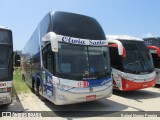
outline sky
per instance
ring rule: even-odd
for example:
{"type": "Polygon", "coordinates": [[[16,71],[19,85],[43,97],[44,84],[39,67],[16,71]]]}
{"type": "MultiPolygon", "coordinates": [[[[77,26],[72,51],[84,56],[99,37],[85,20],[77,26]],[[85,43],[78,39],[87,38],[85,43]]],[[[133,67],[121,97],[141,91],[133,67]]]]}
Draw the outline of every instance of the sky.
{"type": "Polygon", "coordinates": [[[99,22],[103,29],[106,35],[129,35],[142,38],[147,37],[153,36],[160,37],[160,0],[0,0],[0,26],[6,26],[12,29],[13,33],[14,50],[23,50],[24,47],[27,41],[41,20],[48,12],[53,11],[63,11],[81,14],[93,17],[99,22]]]}

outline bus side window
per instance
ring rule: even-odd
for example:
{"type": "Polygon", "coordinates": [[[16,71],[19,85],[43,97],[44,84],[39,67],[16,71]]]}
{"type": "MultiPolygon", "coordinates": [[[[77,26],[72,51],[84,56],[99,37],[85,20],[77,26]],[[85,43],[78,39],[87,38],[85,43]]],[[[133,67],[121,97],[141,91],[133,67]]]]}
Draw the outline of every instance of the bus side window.
{"type": "Polygon", "coordinates": [[[46,65],[47,70],[51,72],[52,74],[53,72],[54,65],[53,56],[53,52],[49,51],[46,53],[47,58],[46,56],[47,60],[46,61],[47,63],[47,67],[46,65]]]}
{"type": "Polygon", "coordinates": [[[49,44],[43,49],[42,54],[43,52],[43,64],[45,68],[46,69],[50,72],[53,73],[54,71],[54,54],[51,50],[51,44],[49,44]]]}
{"type": "Polygon", "coordinates": [[[42,52],[43,64],[45,69],[47,65],[46,64],[46,60],[47,60],[46,56],[46,52],[47,48],[43,48],[42,52]]]}
{"type": "Polygon", "coordinates": [[[113,47],[111,47],[109,48],[110,52],[110,57],[111,67],[118,69],[118,70],[122,70],[122,62],[121,64],[122,60],[121,62],[121,57],[118,53],[118,49],[113,47]]]}

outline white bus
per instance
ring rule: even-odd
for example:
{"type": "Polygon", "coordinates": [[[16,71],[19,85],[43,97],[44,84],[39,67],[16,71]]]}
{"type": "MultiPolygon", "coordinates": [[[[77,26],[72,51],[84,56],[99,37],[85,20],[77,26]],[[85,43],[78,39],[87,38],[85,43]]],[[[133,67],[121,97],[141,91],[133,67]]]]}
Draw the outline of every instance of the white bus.
{"type": "Polygon", "coordinates": [[[41,97],[45,98],[57,105],[71,104],[90,101],[110,97],[112,94],[112,81],[111,74],[109,52],[109,48],[105,46],[108,44],[104,33],[99,23],[93,18],[86,16],[78,14],[57,11],[55,12],[51,12],[46,15],[39,24],[34,32],[28,41],[22,52],[24,59],[24,63],[26,63],[26,83],[29,84],[34,92],[41,97]]]}
{"type": "Polygon", "coordinates": [[[154,86],[156,81],[156,76],[155,72],[151,55],[143,40],[139,38],[131,37],[133,36],[123,35],[109,35],[105,37],[107,37],[108,43],[110,47],[110,54],[112,70],[113,80],[114,89],[116,89],[124,91],[128,91],[141,89],[154,86]]]}
{"type": "Polygon", "coordinates": [[[142,39],[144,40],[146,45],[147,45],[148,48],[150,48],[150,51],[152,55],[154,65],[157,77],[157,79],[156,84],[160,84],[160,38],[156,37],[148,37],[150,38],[146,38],[142,39]]]}
{"type": "Polygon", "coordinates": [[[11,29],[4,27],[0,26],[0,105],[7,104],[11,103],[12,99],[12,88],[13,72],[13,48],[12,33],[11,29]]]}

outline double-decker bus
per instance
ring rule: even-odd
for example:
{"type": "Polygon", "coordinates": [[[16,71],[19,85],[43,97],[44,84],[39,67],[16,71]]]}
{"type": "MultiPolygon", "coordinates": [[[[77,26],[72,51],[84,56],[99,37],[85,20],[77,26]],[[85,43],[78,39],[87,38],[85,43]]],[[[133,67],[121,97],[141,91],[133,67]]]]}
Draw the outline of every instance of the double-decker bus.
{"type": "Polygon", "coordinates": [[[0,105],[7,104],[11,103],[12,99],[12,88],[13,72],[13,48],[12,33],[11,29],[4,27],[0,26],[0,105]]]}
{"type": "Polygon", "coordinates": [[[111,74],[109,52],[109,48],[105,46],[108,45],[104,32],[99,23],[93,18],[86,16],[78,14],[65,12],[56,11],[54,12],[49,12],[42,20],[28,41],[22,52],[23,57],[26,68],[26,83],[30,85],[33,91],[42,98],[42,97],[47,99],[57,105],[71,104],[89,101],[110,97],[112,94],[112,81],[111,74]]]}
{"type": "Polygon", "coordinates": [[[160,84],[160,38],[156,37],[147,37],[149,38],[145,38],[143,39],[148,48],[150,48],[150,51],[152,56],[155,69],[157,77],[157,79],[156,84],[160,84]]]}
{"type": "Polygon", "coordinates": [[[108,43],[110,47],[110,53],[112,72],[114,89],[122,90],[123,91],[127,91],[136,90],[144,88],[151,87],[155,85],[156,78],[156,74],[154,68],[152,58],[150,53],[143,40],[139,38],[131,37],[133,36],[123,35],[109,35],[105,37],[107,37],[108,43]]]}

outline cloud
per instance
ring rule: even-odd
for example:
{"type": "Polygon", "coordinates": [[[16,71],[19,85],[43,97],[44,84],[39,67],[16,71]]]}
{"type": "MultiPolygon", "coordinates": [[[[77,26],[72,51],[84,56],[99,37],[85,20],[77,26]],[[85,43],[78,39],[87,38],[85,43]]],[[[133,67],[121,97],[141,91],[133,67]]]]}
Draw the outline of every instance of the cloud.
{"type": "Polygon", "coordinates": [[[147,33],[146,37],[154,37],[151,33],[147,33]]]}
{"type": "Polygon", "coordinates": [[[142,35],[143,38],[150,37],[156,37],[151,33],[147,33],[146,35],[142,35]]]}

